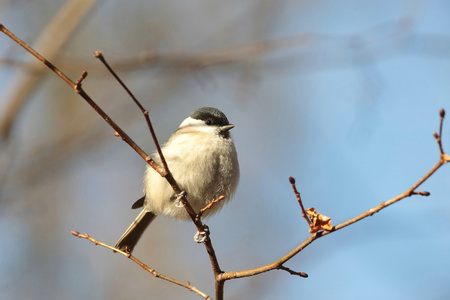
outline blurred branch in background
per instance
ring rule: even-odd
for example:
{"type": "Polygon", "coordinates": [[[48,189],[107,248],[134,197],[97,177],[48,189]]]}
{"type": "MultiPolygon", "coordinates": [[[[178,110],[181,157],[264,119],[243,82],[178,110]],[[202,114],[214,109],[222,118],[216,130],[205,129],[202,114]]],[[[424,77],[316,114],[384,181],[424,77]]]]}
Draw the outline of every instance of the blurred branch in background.
{"type": "MultiPolygon", "coordinates": [[[[159,52],[155,50],[143,50],[137,57],[128,57],[124,55],[120,58],[110,59],[110,63],[117,71],[133,71],[143,68],[188,69],[201,69],[217,65],[233,63],[247,60],[251,60],[280,51],[294,49],[299,57],[317,57],[312,60],[306,60],[304,67],[309,70],[325,69],[339,67],[353,63],[369,65],[378,61],[396,56],[406,50],[414,55],[421,55],[441,57],[447,57],[450,49],[450,36],[425,35],[414,31],[415,26],[414,19],[407,17],[378,24],[361,32],[350,35],[341,35],[325,34],[318,32],[305,32],[283,38],[250,42],[239,45],[194,52],[185,51],[181,52],[159,52]]],[[[72,55],[66,55],[58,53],[56,48],[54,53],[46,56],[56,64],[70,73],[79,72],[79,66],[93,59],[82,59],[72,55]]],[[[4,57],[0,59],[0,65],[11,66],[36,72],[36,63],[28,60],[21,60],[4,57]]],[[[90,75],[106,74],[105,69],[91,64],[90,75]]],[[[39,50],[41,42],[32,48],[39,50]]],[[[43,54],[49,50],[44,49],[43,54]]]]}
{"type": "MultiPolygon", "coordinates": [[[[317,33],[304,33],[285,38],[251,42],[240,45],[202,51],[195,53],[184,52],[162,53],[154,51],[144,51],[137,57],[110,59],[110,64],[117,70],[132,72],[142,68],[154,68],[182,70],[191,70],[207,68],[217,65],[240,63],[258,58],[278,51],[295,50],[299,58],[303,57],[302,67],[303,71],[337,67],[348,64],[365,65],[374,64],[381,59],[392,56],[399,52],[412,42],[421,45],[417,38],[413,39],[413,20],[409,18],[403,18],[374,26],[361,33],[350,36],[336,36],[317,33]]],[[[79,73],[81,65],[91,60],[80,60],[74,57],[68,56],[61,57],[60,48],[70,36],[93,6],[96,1],[76,1],[68,0],[43,32],[33,47],[45,55],[45,57],[70,73],[79,73]]],[[[0,64],[11,65],[17,68],[16,73],[2,96],[8,106],[1,112],[0,123],[0,136],[6,138],[9,134],[12,125],[16,120],[27,98],[40,79],[45,75],[44,66],[26,56],[24,59],[0,58],[0,64]]],[[[47,155],[53,159],[60,153],[73,151],[75,145],[69,143],[78,138],[97,140],[101,134],[96,131],[97,126],[92,126],[91,136],[83,136],[81,131],[72,126],[72,130],[65,132],[57,142],[43,144],[41,147],[48,150],[55,149],[55,152],[41,151],[44,149],[35,149],[37,155],[47,155]],[[63,152],[60,147],[68,146],[63,152]]],[[[367,68],[362,68],[362,74],[366,85],[374,94],[378,94],[377,85],[382,82],[381,77],[374,69],[367,74],[367,68]]],[[[96,64],[90,64],[89,74],[105,74],[105,70],[96,64]]],[[[78,143],[83,148],[93,143],[78,143]]],[[[5,168],[0,168],[0,174],[4,173],[5,168]]],[[[82,153],[75,149],[74,153],[82,153]]]]}
{"type": "MultiPolygon", "coordinates": [[[[250,42],[239,45],[194,52],[185,51],[181,52],[159,52],[155,50],[144,50],[136,57],[109,59],[111,64],[117,71],[134,71],[141,68],[159,67],[169,69],[200,69],[222,64],[226,64],[255,59],[275,52],[292,49],[296,50],[298,56],[306,58],[312,56],[317,58],[312,60],[305,60],[304,68],[315,70],[325,68],[334,68],[353,63],[371,64],[378,60],[394,56],[413,44],[416,50],[415,54],[432,55],[437,53],[431,45],[436,44],[450,48],[450,37],[431,37],[418,34],[414,32],[414,21],[410,18],[404,18],[376,25],[371,28],[349,36],[341,35],[324,34],[317,32],[306,32],[283,38],[250,42]],[[429,43],[431,38],[435,43],[429,43]]],[[[57,65],[69,72],[79,72],[79,66],[92,59],[82,59],[72,56],[58,54],[53,57],[48,57],[57,65]]],[[[36,64],[11,58],[0,58],[0,64],[34,70],[36,64]]],[[[106,74],[104,69],[96,65],[92,65],[89,74],[106,74]]]]}
{"type": "MultiPolygon", "coordinates": [[[[59,52],[61,47],[71,36],[76,29],[80,24],[85,16],[89,13],[96,1],[92,0],[81,1],[75,0],[67,0],[63,6],[49,23],[35,42],[33,47],[45,55],[48,59],[52,59],[59,52]]],[[[23,61],[19,63],[19,67],[12,78],[7,90],[3,91],[1,97],[6,98],[9,104],[7,108],[1,111],[0,122],[0,138],[4,139],[8,137],[14,121],[29,95],[33,90],[38,82],[42,78],[45,66],[34,59],[26,56],[23,61]]],[[[16,61],[13,65],[17,67],[16,61]]]]}
{"type": "Polygon", "coordinates": [[[71,231],[72,234],[77,237],[89,240],[96,245],[98,245],[114,251],[115,252],[119,253],[128,258],[140,266],[145,270],[157,278],[161,279],[185,288],[197,294],[205,299],[212,300],[208,295],[201,291],[197,287],[191,286],[189,282],[185,283],[181,282],[177,280],[164,275],[151,268],[141,261],[129,253],[122,251],[102,242],[95,239],[90,236],[86,233],[82,234],[76,231],[71,231]]]}

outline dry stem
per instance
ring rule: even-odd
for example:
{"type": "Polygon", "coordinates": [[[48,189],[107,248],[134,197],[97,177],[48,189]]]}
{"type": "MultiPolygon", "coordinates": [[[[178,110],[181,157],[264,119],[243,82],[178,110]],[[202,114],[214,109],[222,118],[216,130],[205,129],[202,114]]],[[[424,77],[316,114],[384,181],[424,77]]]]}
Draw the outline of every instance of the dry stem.
{"type": "Polygon", "coordinates": [[[302,201],[301,196],[296,187],[295,180],[293,177],[289,177],[289,180],[291,184],[297,200],[301,208],[302,213],[302,217],[306,220],[311,229],[312,223],[307,214],[303,205],[302,201]]]}
{"type": "Polygon", "coordinates": [[[102,51],[95,51],[95,57],[99,59],[125,90],[139,108],[143,114],[152,137],[164,169],[164,174],[161,174],[161,176],[165,176],[169,172],[167,164],[163,154],[159,143],[151,122],[150,119],[148,110],[146,110],[130,90],[111,67],[104,57],[102,51]]]}
{"type": "Polygon", "coordinates": [[[217,198],[218,199],[213,199],[210,203],[203,208],[202,208],[198,214],[197,218],[201,218],[202,214],[209,209],[210,209],[216,204],[221,201],[225,199],[225,196],[222,195],[217,198]]]}
{"type": "MultiPolygon", "coordinates": [[[[85,1],[66,1],[46,26],[41,33],[34,44],[34,47],[45,53],[47,57],[53,58],[64,44],[72,35],[75,29],[81,24],[83,19],[97,1],[95,0],[89,0],[85,1]]],[[[2,99],[10,100],[2,110],[3,115],[0,119],[0,138],[8,138],[12,126],[21,110],[28,98],[27,96],[41,79],[45,66],[34,60],[30,60],[27,56],[21,63],[27,65],[28,69],[22,68],[14,74],[11,81],[5,90],[2,99]]]]}
{"type": "Polygon", "coordinates": [[[129,253],[118,249],[114,247],[93,238],[86,233],[82,234],[76,231],[71,231],[72,234],[77,237],[89,240],[96,245],[98,245],[114,251],[115,252],[119,253],[128,258],[140,266],[145,270],[150,273],[157,278],[161,278],[162,279],[180,286],[185,288],[199,295],[205,299],[212,300],[212,298],[205,293],[196,288],[197,287],[192,286],[188,283],[184,283],[170,277],[164,275],[151,268],[141,261],[129,253]]]}
{"type": "Polygon", "coordinates": [[[440,115],[441,119],[439,129],[439,134],[434,134],[440,150],[440,158],[437,164],[426,174],[408,189],[403,193],[387,201],[381,203],[377,206],[372,208],[353,218],[334,226],[332,230],[328,231],[322,231],[312,234],[303,242],[280,259],[270,264],[254,269],[242,271],[235,271],[225,272],[216,277],[216,280],[223,282],[227,280],[252,276],[276,269],[281,269],[285,270],[284,264],[293,257],[316,240],[322,237],[332,233],[364,219],[401,200],[410,196],[415,195],[429,196],[431,193],[424,191],[417,191],[415,190],[430,177],[441,167],[450,161],[450,156],[445,153],[442,146],[442,127],[445,111],[441,108],[440,115]]]}

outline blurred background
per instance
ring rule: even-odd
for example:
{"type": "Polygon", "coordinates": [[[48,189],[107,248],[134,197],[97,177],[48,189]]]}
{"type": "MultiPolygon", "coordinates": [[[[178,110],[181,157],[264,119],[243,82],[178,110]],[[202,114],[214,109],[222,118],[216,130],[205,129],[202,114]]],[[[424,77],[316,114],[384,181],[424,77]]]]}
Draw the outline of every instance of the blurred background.
{"type": "MultiPolygon", "coordinates": [[[[287,177],[294,176],[305,204],[332,218],[334,226],[407,190],[436,164],[440,155],[432,133],[438,130],[440,107],[450,110],[450,3],[446,1],[204,1],[112,1],[1,0],[0,23],[37,49],[76,81],[84,69],[90,73],[82,86],[105,111],[149,154],[155,149],[140,111],[92,54],[100,49],[149,112],[160,141],[164,142],[190,112],[205,105],[220,108],[236,127],[232,131],[239,154],[242,178],[233,202],[207,222],[221,266],[225,271],[250,269],[274,262],[310,236],[287,177]]],[[[72,236],[69,231],[76,230],[113,245],[139,212],[129,209],[141,195],[145,162],[126,144],[114,136],[114,131],[63,81],[46,69],[3,34],[0,38],[0,299],[200,299],[199,295],[157,279],[119,254],[72,236]]],[[[361,222],[314,242],[285,266],[309,274],[306,280],[279,270],[225,283],[225,299],[448,299],[450,271],[450,168],[446,165],[418,189],[431,192],[431,197],[410,197],[361,222]]],[[[188,222],[175,222],[161,216],[148,228],[133,254],[161,273],[191,284],[214,297],[212,272],[205,248],[193,242],[195,227],[188,222]]],[[[443,148],[450,152],[450,119],[444,125],[443,148]]]]}

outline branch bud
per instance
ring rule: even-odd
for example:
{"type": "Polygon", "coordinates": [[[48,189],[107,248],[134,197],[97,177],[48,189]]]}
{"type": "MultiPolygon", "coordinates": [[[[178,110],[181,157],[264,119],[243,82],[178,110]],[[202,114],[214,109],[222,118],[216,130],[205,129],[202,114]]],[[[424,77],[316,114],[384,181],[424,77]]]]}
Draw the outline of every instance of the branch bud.
{"type": "Polygon", "coordinates": [[[289,177],[289,180],[291,184],[295,184],[295,178],[291,177],[289,177]]]}
{"type": "Polygon", "coordinates": [[[103,58],[102,51],[98,50],[97,49],[94,53],[94,56],[97,58],[103,58]]]}
{"type": "Polygon", "coordinates": [[[443,118],[445,117],[445,110],[442,108],[440,111],[440,117],[443,118]]]}

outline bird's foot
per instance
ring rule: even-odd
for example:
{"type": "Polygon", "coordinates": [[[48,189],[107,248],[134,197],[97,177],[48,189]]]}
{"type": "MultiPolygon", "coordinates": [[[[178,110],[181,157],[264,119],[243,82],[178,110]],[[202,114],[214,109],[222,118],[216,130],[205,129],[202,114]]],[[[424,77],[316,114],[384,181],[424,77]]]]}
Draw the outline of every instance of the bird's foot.
{"type": "Polygon", "coordinates": [[[197,232],[194,236],[194,241],[198,243],[204,243],[207,238],[209,238],[210,233],[209,228],[206,224],[203,224],[203,231],[199,232],[197,232]]]}
{"type": "Polygon", "coordinates": [[[184,207],[183,203],[181,201],[182,198],[187,196],[187,192],[183,190],[183,191],[180,192],[180,194],[176,195],[175,201],[174,203],[176,207],[184,207]]]}

